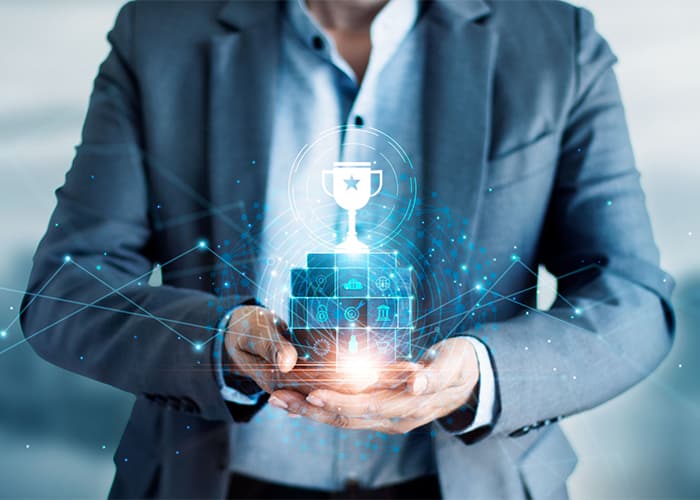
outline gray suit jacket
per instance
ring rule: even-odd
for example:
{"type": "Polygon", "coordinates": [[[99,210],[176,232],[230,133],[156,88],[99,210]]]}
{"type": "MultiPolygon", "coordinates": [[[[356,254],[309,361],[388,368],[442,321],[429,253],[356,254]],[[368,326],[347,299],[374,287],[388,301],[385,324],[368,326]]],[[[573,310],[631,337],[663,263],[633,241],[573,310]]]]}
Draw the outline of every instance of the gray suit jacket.
{"type": "MultiPolygon", "coordinates": [[[[425,121],[414,137],[395,137],[410,152],[415,140],[421,142],[419,196],[426,201],[434,192],[455,220],[466,221],[470,244],[454,247],[449,265],[503,272],[516,245],[520,260],[534,270],[541,264],[560,277],[559,292],[585,310],[581,318],[571,319],[572,307],[559,300],[547,314],[522,313],[534,304],[534,293],[508,294],[533,288],[537,279],[523,267],[505,275],[494,290],[505,297],[491,319],[499,327],[470,330],[487,344],[495,362],[502,412],[488,435],[453,437],[436,425],[435,452],[444,496],[454,498],[546,498],[565,494],[565,481],[577,461],[556,421],[611,399],[647,375],[670,349],[673,325],[669,302],[672,280],[660,270],[612,66],[616,60],[603,39],[595,32],[590,13],[562,3],[438,1],[426,6],[427,74],[423,98],[425,121]]],[[[197,363],[209,359],[211,341],[200,354],[148,314],[157,316],[193,340],[210,338],[212,332],[196,325],[215,324],[225,307],[255,297],[248,282],[237,283],[234,297],[221,298],[221,275],[207,279],[217,260],[207,252],[191,252],[168,266],[162,287],[149,287],[131,280],[205,238],[214,243],[230,239],[241,252],[254,247],[261,225],[256,221],[248,228],[238,217],[241,207],[258,207],[263,202],[278,46],[279,8],[274,2],[146,2],[125,5],[109,38],[113,48],[96,78],[80,145],[45,236],[37,251],[28,290],[37,293],[67,254],[114,287],[130,283],[114,293],[75,265],[66,265],[42,292],[99,307],[43,299],[32,302],[22,319],[25,333],[38,353],[54,364],[136,394],[137,401],[115,458],[117,472],[112,491],[114,497],[224,497],[228,483],[229,425],[249,419],[255,410],[224,403],[211,368],[197,363]]],[[[415,241],[427,248],[441,237],[435,228],[413,229],[415,241]]]]}

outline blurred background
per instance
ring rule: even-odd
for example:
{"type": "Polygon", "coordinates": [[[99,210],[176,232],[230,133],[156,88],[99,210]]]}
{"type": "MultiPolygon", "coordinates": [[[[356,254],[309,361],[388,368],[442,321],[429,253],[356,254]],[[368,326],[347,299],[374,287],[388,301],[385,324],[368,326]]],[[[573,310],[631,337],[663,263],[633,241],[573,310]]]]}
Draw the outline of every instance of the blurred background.
{"type": "MultiPolygon", "coordinates": [[[[595,13],[599,31],[608,39],[620,59],[617,69],[663,265],[679,283],[674,298],[678,318],[677,338],[672,353],[650,378],[620,397],[592,411],[566,420],[563,425],[579,456],[579,466],[569,482],[572,498],[700,498],[700,261],[700,3],[695,0],[587,0],[579,3],[595,13]]],[[[53,190],[61,184],[76,145],[96,69],[108,50],[105,38],[122,1],[0,0],[0,225],[4,235],[0,251],[0,331],[14,319],[30,268],[32,255],[54,205],[53,190]]],[[[0,498],[48,497],[91,498],[106,496],[114,471],[111,459],[130,411],[133,396],[53,367],[39,359],[25,343],[9,348],[23,337],[15,324],[0,341],[0,498]]]]}

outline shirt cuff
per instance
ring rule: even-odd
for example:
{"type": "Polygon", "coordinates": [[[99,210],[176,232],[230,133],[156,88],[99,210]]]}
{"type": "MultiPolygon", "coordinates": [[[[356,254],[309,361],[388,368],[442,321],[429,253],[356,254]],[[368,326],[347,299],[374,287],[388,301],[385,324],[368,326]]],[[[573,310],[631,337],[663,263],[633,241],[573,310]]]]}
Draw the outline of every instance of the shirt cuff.
{"type": "Polygon", "coordinates": [[[479,428],[492,425],[495,415],[496,393],[495,377],[488,350],[484,344],[477,338],[467,336],[466,338],[472,345],[476,354],[479,370],[479,379],[476,409],[474,418],[467,428],[451,432],[454,435],[459,435],[467,433],[479,428]]]}
{"type": "Polygon", "coordinates": [[[216,372],[216,376],[220,389],[220,393],[224,400],[237,404],[252,406],[257,404],[260,397],[265,392],[261,391],[255,394],[247,395],[229,386],[225,383],[223,362],[223,342],[228,322],[232,313],[237,308],[232,308],[220,321],[217,328],[217,334],[214,343],[213,350],[214,364],[216,372]]]}

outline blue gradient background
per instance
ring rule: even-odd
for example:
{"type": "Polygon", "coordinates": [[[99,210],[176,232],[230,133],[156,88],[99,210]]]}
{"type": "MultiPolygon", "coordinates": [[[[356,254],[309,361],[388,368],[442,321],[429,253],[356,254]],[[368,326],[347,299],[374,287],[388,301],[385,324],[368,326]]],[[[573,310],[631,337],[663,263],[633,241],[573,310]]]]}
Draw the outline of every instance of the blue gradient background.
{"type": "MultiPolygon", "coordinates": [[[[649,379],[618,398],[594,410],[566,420],[563,425],[579,456],[579,466],[569,482],[572,498],[663,498],[700,497],[700,311],[700,101],[700,3],[693,0],[652,1],[648,0],[588,0],[581,3],[595,13],[600,33],[607,37],[621,61],[617,69],[657,241],[661,249],[663,265],[679,283],[674,299],[678,317],[677,339],[671,355],[649,379]]],[[[107,50],[105,36],[122,1],[7,1],[0,2],[0,228],[0,286],[19,289],[25,286],[35,245],[42,234],[54,204],[53,190],[62,183],[80,133],[93,78],[107,50]]],[[[0,498],[54,497],[73,498],[105,497],[114,471],[111,459],[129,414],[133,396],[48,365],[37,357],[26,344],[0,356],[0,498]]],[[[9,323],[16,312],[21,296],[0,290],[0,327],[9,323]]],[[[0,350],[21,337],[15,328],[0,343],[0,350]]]]}

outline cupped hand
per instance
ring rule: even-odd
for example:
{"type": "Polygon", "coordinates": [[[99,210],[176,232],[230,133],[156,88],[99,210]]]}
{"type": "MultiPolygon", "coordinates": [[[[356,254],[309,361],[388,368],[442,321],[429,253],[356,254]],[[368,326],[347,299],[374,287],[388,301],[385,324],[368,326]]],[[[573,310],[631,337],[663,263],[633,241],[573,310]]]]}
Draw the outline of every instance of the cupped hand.
{"type": "Polygon", "coordinates": [[[436,343],[410,370],[406,370],[404,383],[394,388],[370,389],[360,393],[345,393],[328,389],[313,390],[307,396],[295,390],[282,389],[272,392],[271,402],[292,414],[299,415],[340,428],[373,430],[388,433],[405,433],[451,413],[466,403],[474,390],[479,378],[477,357],[471,342],[465,338],[453,338],[436,343]]]}
{"type": "Polygon", "coordinates": [[[318,363],[314,364],[299,362],[297,352],[288,337],[288,327],[285,321],[278,317],[271,311],[260,306],[240,306],[233,311],[227,325],[224,342],[231,370],[236,374],[249,377],[264,391],[270,393],[283,388],[292,389],[297,393],[304,396],[318,388],[333,389],[340,392],[359,392],[369,385],[377,387],[395,387],[402,376],[396,369],[385,374],[381,380],[370,380],[364,385],[345,380],[330,366],[318,363]]]}

